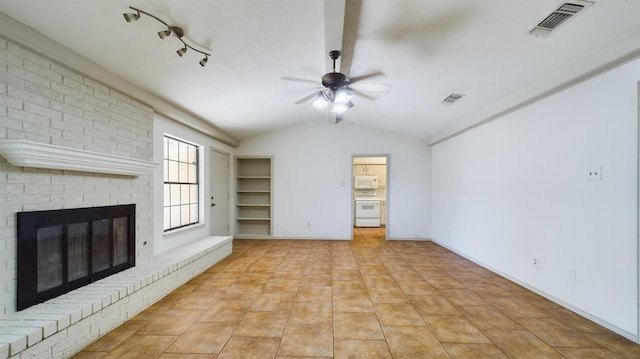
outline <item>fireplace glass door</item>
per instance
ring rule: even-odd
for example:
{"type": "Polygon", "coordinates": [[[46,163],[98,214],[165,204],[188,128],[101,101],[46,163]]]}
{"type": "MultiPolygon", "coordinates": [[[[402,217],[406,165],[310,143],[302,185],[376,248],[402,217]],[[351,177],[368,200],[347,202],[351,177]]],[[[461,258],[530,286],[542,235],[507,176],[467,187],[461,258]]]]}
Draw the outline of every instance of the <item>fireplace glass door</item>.
{"type": "Polygon", "coordinates": [[[50,211],[18,212],[18,310],[24,309],[128,268],[134,266],[135,250],[135,205],[99,207],[50,211]]]}

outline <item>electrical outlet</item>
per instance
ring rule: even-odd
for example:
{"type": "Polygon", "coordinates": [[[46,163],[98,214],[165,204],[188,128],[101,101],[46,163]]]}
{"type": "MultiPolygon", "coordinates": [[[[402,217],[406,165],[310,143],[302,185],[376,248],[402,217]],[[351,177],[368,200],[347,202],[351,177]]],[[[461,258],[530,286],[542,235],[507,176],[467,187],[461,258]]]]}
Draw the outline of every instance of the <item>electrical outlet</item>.
{"type": "Polygon", "coordinates": [[[532,260],[532,263],[535,268],[539,268],[540,264],[540,262],[539,257],[535,256],[534,256],[532,260]]]}
{"type": "Polygon", "coordinates": [[[595,167],[593,168],[589,168],[588,167],[586,175],[587,174],[586,180],[589,181],[601,181],[602,179],[602,168],[600,167],[595,167]]]}

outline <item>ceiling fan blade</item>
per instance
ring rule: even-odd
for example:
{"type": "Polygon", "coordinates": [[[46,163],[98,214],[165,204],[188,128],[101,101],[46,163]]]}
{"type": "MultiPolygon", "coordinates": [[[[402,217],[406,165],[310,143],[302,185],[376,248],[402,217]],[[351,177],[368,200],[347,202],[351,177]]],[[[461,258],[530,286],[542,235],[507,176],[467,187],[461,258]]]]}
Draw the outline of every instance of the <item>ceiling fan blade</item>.
{"type": "Polygon", "coordinates": [[[349,85],[349,89],[350,88],[357,91],[376,92],[383,93],[387,93],[389,92],[391,88],[391,84],[384,84],[362,83],[352,83],[350,84],[349,85]]]}
{"type": "Polygon", "coordinates": [[[354,83],[365,79],[369,79],[370,78],[379,76],[384,75],[384,73],[380,71],[376,71],[371,73],[358,76],[350,77],[349,79],[350,83],[354,83]]]}
{"type": "Polygon", "coordinates": [[[280,78],[282,79],[280,80],[293,81],[298,82],[311,83],[317,85],[322,85],[320,81],[307,79],[292,77],[285,76],[280,78]]]}
{"type": "Polygon", "coordinates": [[[373,101],[377,100],[377,98],[363,93],[350,87],[347,88],[352,91],[350,92],[354,95],[364,98],[368,100],[373,101]]]}
{"type": "Polygon", "coordinates": [[[320,91],[317,91],[295,102],[295,104],[301,104],[310,100],[316,97],[320,91]]]}

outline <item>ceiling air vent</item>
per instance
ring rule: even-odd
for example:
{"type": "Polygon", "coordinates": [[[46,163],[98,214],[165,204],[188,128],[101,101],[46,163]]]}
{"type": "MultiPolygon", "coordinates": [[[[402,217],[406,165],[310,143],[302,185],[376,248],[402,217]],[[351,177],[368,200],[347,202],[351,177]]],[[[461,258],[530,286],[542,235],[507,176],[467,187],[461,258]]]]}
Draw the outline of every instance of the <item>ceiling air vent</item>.
{"type": "Polygon", "coordinates": [[[441,103],[448,105],[450,105],[452,104],[463,97],[465,95],[456,93],[451,93],[451,94],[441,101],[441,103]]]}
{"type": "Polygon", "coordinates": [[[537,37],[547,37],[578,14],[582,12],[593,4],[593,2],[587,1],[576,1],[572,2],[568,2],[563,4],[556,10],[551,13],[529,32],[530,34],[537,37]]]}

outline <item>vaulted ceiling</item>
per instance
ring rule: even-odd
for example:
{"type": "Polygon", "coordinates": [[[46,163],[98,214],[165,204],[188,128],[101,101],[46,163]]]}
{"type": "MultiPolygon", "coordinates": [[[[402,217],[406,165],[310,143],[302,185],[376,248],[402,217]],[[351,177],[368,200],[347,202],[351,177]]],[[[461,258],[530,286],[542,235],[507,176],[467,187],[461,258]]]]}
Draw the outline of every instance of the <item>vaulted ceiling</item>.
{"type": "Polygon", "coordinates": [[[234,0],[111,0],[0,0],[0,11],[39,32],[135,85],[200,118],[239,140],[285,127],[313,121],[324,121],[329,126],[341,126],[327,111],[314,109],[310,100],[299,105],[295,102],[317,91],[321,76],[331,70],[330,50],[343,50],[337,69],[352,77],[375,74],[360,82],[391,84],[389,93],[364,92],[352,99],[355,106],[345,113],[342,121],[418,137],[432,143],[476,125],[616,63],[640,55],[640,0],[599,0],[546,38],[532,36],[529,31],[564,2],[536,0],[234,0]],[[202,55],[190,50],[181,58],[175,52],[182,47],[178,38],[159,39],[157,32],[165,29],[164,25],[144,14],[139,21],[127,23],[122,14],[131,11],[129,5],[149,12],[168,23],[185,29],[185,42],[212,54],[204,68],[199,65],[202,55]],[[451,93],[463,94],[462,99],[451,106],[440,102],[451,93]],[[313,81],[284,81],[281,77],[291,77],[313,81]]]}

